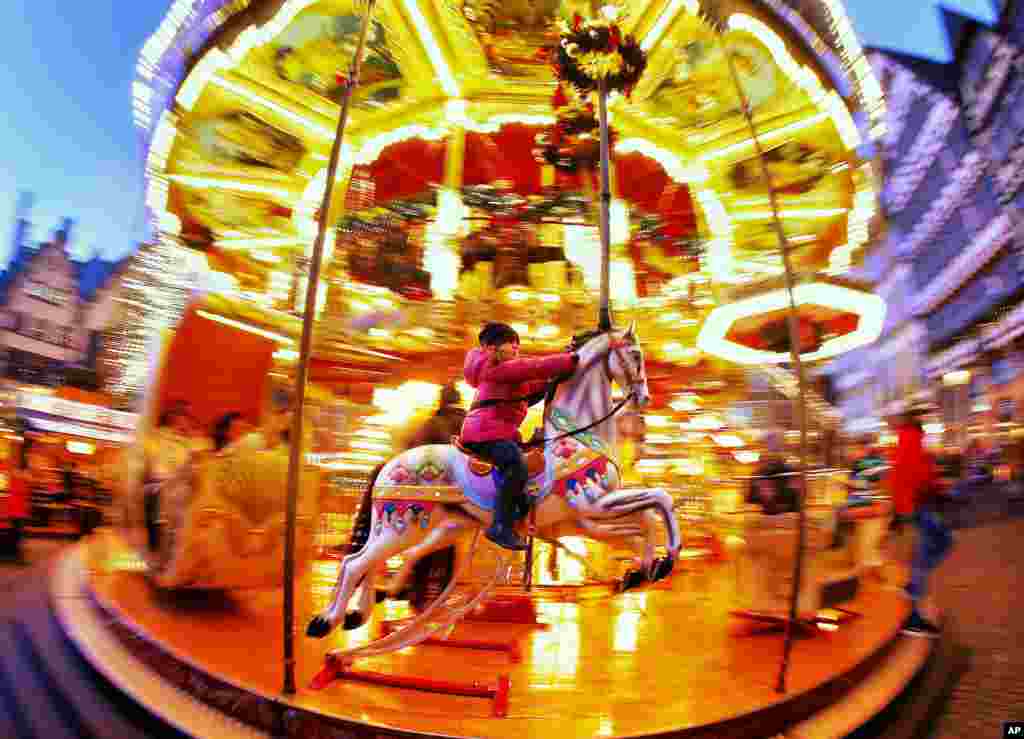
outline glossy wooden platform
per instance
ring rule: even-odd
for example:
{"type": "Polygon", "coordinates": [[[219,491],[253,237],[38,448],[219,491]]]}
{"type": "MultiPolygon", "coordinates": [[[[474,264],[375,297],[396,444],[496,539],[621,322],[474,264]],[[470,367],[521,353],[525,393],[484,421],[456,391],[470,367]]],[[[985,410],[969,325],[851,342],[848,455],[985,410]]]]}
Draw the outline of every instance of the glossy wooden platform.
{"type": "MultiPolygon", "coordinates": [[[[203,680],[181,675],[191,669],[206,680],[200,689],[211,693],[236,688],[252,696],[257,713],[259,700],[293,709],[287,733],[329,736],[370,736],[575,737],[655,735],[696,737],[771,736],[831,706],[893,654],[908,603],[896,591],[867,583],[850,607],[866,615],[830,631],[819,631],[794,645],[786,695],[774,691],[782,647],[782,635],[736,636],[744,624],[729,617],[734,583],[730,564],[696,566],[693,572],[674,575],[670,588],[573,602],[539,600],[538,608],[549,629],[487,623],[461,625],[456,633],[466,639],[522,638],[522,662],[512,663],[506,654],[423,645],[359,663],[368,670],[463,681],[492,681],[502,672],[512,677],[508,718],[494,719],[488,701],[340,681],[317,693],[306,688],[328,649],[371,637],[369,627],[317,641],[297,636],[298,694],[281,702],[281,593],[257,591],[169,598],[152,589],[140,573],[118,568],[130,561],[112,540],[95,539],[89,553],[91,591],[96,604],[114,618],[111,627],[167,677],[191,685],[203,680]],[[313,729],[314,716],[326,716],[339,733],[313,729]]],[[[318,562],[310,578],[298,584],[300,631],[327,595],[337,563],[318,562]]],[[[402,606],[378,605],[377,619],[405,616],[402,606]]]]}

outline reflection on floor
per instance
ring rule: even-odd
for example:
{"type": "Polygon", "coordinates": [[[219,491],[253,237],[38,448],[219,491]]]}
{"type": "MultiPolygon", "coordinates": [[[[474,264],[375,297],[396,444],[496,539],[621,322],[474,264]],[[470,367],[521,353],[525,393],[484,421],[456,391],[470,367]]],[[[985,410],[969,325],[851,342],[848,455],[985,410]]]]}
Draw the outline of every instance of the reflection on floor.
{"type": "MultiPolygon", "coordinates": [[[[775,690],[783,640],[780,635],[735,638],[736,621],[728,615],[735,595],[731,565],[694,564],[695,571],[674,574],[670,587],[577,602],[539,599],[536,606],[549,629],[483,622],[458,626],[456,636],[481,639],[522,639],[522,662],[512,663],[506,654],[423,645],[361,661],[358,666],[369,670],[469,682],[492,682],[500,672],[511,675],[509,717],[492,720],[488,701],[339,681],[319,693],[305,689],[328,649],[365,642],[375,634],[375,622],[408,616],[404,603],[378,604],[374,621],[352,632],[337,631],[324,641],[297,637],[298,705],[352,721],[440,734],[499,737],[593,737],[655,732],[714,723],[757,710],[781,699],[775,690]]],[[[278,695],[282,684],[281,592],[256,591],[169,597],[152,590],[141,573],[117,567],[131,561],[109,538],[92,556],[92,587],[99,601],[172,651],[184,656],[212,674],[260,694],[278,695]]],[[[851,607],[867,615],[833,630],[822,630],[797,642],[790,662],[788,695],[797,695],[857,665],[894,637],[908,608],[899,593],[867,582],[851,607]]],[[[338,562],[319,561],[297,587],[297,626],[300,632],[329,596],[338,562]]]]}

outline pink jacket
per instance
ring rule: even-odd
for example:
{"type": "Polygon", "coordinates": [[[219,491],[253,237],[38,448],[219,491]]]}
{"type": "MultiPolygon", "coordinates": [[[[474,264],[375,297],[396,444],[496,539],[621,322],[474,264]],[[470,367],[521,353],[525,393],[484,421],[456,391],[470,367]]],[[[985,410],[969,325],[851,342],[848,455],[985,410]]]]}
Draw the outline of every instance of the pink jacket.
{"type": "MultiPolygon", "coordinates": [[[[478,348],[467,353],[464,368],[465,379],[472,386],[478,388],[473,403],[490,399],[507,399],[523,397],[539,390],[543,382],[574,369],[578,361],[577,354],[566,353],[534,358],[523,358],[497,363],[482,349],[478,348]]],[[[525,402],[512,403],[502,403],[469,411],[462,425],[461,439],[466,442],[505,440],[520,440],[519,427],[525,418],[528,408],[525,402]]]]}

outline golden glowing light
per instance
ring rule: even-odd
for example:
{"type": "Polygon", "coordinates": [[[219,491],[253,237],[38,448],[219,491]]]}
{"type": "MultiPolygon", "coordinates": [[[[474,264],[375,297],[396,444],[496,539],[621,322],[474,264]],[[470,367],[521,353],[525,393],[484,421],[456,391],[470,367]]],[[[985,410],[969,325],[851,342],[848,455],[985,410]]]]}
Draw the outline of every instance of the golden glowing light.
{"type": "Polygon", "coordinates": [[[332,140],[334,135],[334,127],[297,113],[288,107],[255,92],[246,85],[220,76],[212,77],[212,83],[241,97],[301,127],[303,131],[306,131],[328,141],[332,140]]]}
{"type": "Polygon", "coordinates": [[[943,386],[951,387],[968,384],[971,379],[971,371],[966,369],[946,372],[942,377],[943,386]]]}
{"type": "Polygon", "coordinates": [[[673,461],[674,466],[673,469],[682,475],[695,476],[699,476],[703,475],[705,471],[705,467],[702,459],[696,458],[685,458],[673,461]]]}
{"type": "MultiPolygon", "coordinates": [[[[813,219],[828,218],[843,215],[848,211],[844,208],[819,209],[803,208],[792,208],[779,210],[780,217],[791,219],[813,219]]],[[[733,212],[732,217],[734,221],[752,221],[769,220],[773,218],[771,210],[751,210],[733,212]]]]}
{"type": "Polygon", "coordinates": [[[661,13],[655,23],[642,40],[640,46],[645,51],[650,51],[660,39],[675,18],[681,8],[685,8],[690,15],[696,15],[699,10],[699,0],[671,0],[667,7],[661,13]]]}
{"type": "Polygon", "coordinates": [[[757,451],[747,450],[741,450],[733,453],[734,458],[739,462],[743,464],[753,464],[759,461],[760,455],[757,451]]]}
{"type": "Polygon", "coordinates": [[[699,410],[700,406],[698,397],[692,394],[685,394],[669,402],[669,407],[678,412],[690,412],[699,410]]]}
{"type": "Polygon", "coordinates": [[[639,627],[642,621],[642,614],[636,611],[624,610],[615,615],[613,652],[632,652],[636,650],[638,641],[639,627]]]}
{"type": "Polygon", "coordinates": [[[710,413],[706,413],[695,417],[683,426],[689,429],[699,431],[714,431],[725,427],[724,421],[718,415],[710,413]]]}
{"type": "MultiPolygon", "coordinates": [[[[286,225],[254,224],[261,216],[256,197],[239,203],[250,219],[214,233],[218,250],[248,252],[252,259],[234,275],[212,273],[188,286],[211,287],[246,302],[253,310],[235,320],[204,311],[203,316],[293,346],[296,340],[254,324],[291,331],[290,324],[258,317],[260,309],[302,310],[307,279],[297,248],[310,255],[326,184],[326,151],[335,134],[336,104],[274,79],[267,52],[318,0],[284,0],[268,20],[240,23],[225,43],[204,45],[183,79],[170,79],[164,67],[199,22],[207,34],[249,4],[244,0],[204,18],[193,0],[174,0],[168,15],[142,49],[131,94],[137,123],[154,124],[147,152],[145,198],[149,216],[167,244],[176,243],[182,227],[189,205],[179,201],[180,217],[168,211],[171,186],[260,195],[291,211],[286,225]],[[225,111],[250,111],[268,127],[301,144],[301,161],[285,167],[254,167],[240,155],[211,158],[197,123],[216,122],[225,111]]],[[[506,288],[492,299],[480,285],[494,285],[495,263],[482,264],[478,274],[461,276],[460,245],[483,218],[463,202],[461,174],[466,133],[491,134],[508,123],[547,127],[557,122],[547,102],[552,85],[457,65],[477,63],[480,53],[467,53],[433,0],[401,0],[381,17],[401,63],[402,86],[396,100],[381,103],[372,96],[356,108],[340,154],[336,189],[343,194],[354,166],[375,164],[388,146],[415,139],[445,143],[443,177],[436,184],[436,216],[410,230],[418,268],[429,273],[432,299],[419,304],[370,285],[354,287],[342,249],[316,294],[316,313],[345,321],[371,310],[402,311],[401,325],[365,329],[375,345],[396,341],[411,351],[448,347],[460,340],[447,322],[465,309],[477,293],[527,340],[554,341],[579,325],[575,315],[599,288],[601,248],[593,213],[545,216],[535,244],[560,248],[574,267],[569,273],[530,263],[530,286],[506,288]]],[[[631,243],[631,224],[643,218],[642,205],[623,199],[628,188],[616,188],[610,207],[610,294],[619,319],[635,317],[655,330],[648,342],[650,354],[675,365],[693,364],[706,352],[738,362],[789,361],[785,356],[746,348],[724,339],[735,320],[779,304],[775,292],[719,306],[732,286],[778,273],[775,255],[756,255],[732,247],[758,223],[773,218],[766,198],[750,198],[750,188],[729,188],[732,163],[753,155],[753,141],[740,129],[714,133],[666,126],[659,101],[644,91],[634,100],[613,100],[616,155],[637,153],[657,163],[670,179],[691,193],[698,221],[694,235],[702,241],[699,272],[659,274],[650,243],[631,243]],[[649,250],[648,269],[634,264],[636,249],[649,250]],[[711,309],[694,347],[691,327],[711,309]]],[[[846,242],[828,252],[828,274],[844,273],[870,237],[869,227],[876,214],[875,172],[854,153],[861,137],[847,106],[816,66],[799,62],[772,24],[736,11],[728,15],[726,44],[750,36],[765,48],[788,83],[784,117],[758,116],[759,138],[766,147],[797,137],[831,140],[818,148],[830,155],[832,176],[812,194],[787,196],[781,218],[806,222],[791,239],[792,244],[817,242],[820,218],[846,225],[846,242]]],[[[657,78],[666,73],[660,54],[697,28],[701,0],[666,0],[644,8],[631,29],[654,58],[657,78]]],[[[373,395],[378,413],[363,421],[381,434],[411,418],[411,409],[436,404],[437,386],[412,387],[407,384],[373,395]]],[[[881,93],[837,0],[824,0],[847,67],[855,72],[862,97],[882,107],[881,93]]],[[[865,298],[859,305],[860,324],[854,334],[829,340],[807,360],[824,358],[873,340],[884,316],[884,304],[865,298]]],[[[690,414],[702,410],[697,396],[685,395],[668,403],[674,412],[690,414]]],[[[707,413],[687,423],[691,440],[722,426],[707,426],[707,413]]],[[[653,415],[647,423],[675,441],[676,421],[653,415]]],[[[804,302],[838,301],[854,299],[828,291],[804,295],[804,302]]],[[[610,18],[629,5],[602,1],[591,8],[610,18]]],[[[383,451],[382,439],[352,445],[360,453],[383,451]]],[[[296,360],[295,349],[281,347],[273,355],[282,363],[296,360]]],[[[640,460],[649,469],[683,464],[664,460],[640,460]]],[[[543,186],[557,187],[552,167],[544,167],[543,186]]],[[[333,460],[362,469],[366,458],[333,460]]],[[[334,221],[344,199],[338,197],[327,215],[334,221]]],[[[325,246],[330,264],[335,230],[325,246]]],[[[811,42],[809,57],[825,53],[811,42]]],[[[468,401],[474,390],[458,385],[468,401]]]]}
{"type": "Polygon", "coordinates": [[[565,681],[574,681],[579,664],[580,648],[581,641],[578,604],[549,601],[538,601],[537,608],[540,618],[551,626],[547,629],[534,631],[532,636],[531,651],[531,661],[533,668],[527,677],[529,689],[542,690],[565,681]]]}
{"type": "Polygon", "coordinates": [[[170,175],[168,179],[179,184],[197,189],[222,189],[250,193],[269,195],[287,201],[292,200],[297,194],[294,190],[269,183],[249,182],[232,179],[190,176],[184,175],[170,175]]]}
{"type": "Polygon", "coordinates": [[[421,409],[435,407],[438,401],[440,386],[434,383],[419,381],[407,381],[395,388],[377,387],[373,389],[372,404],[384,412],[365,419],[367,423],[384,426],[400,426],[410,421],[421,409]]]}
{"type": "Polygon", "coordinates": [[[241,330],[268,338],[279,343],[290,344],[295,344],[294,339],[239,321],[222,316],[203,310],[198,310],[197,315],[206,319],[224,324],[241,330]]]}
{"type": "Polygon", "coordinates": [[[800,64],[792,57],[781,37],[770,27],[758,19],[742,13],[733,13],[728,20],[729,29],[747,32],[755,37],[769,49],[775,62],[787,77],[798,87],[804,91],[815,105],[825,108],[833,122],[845,147],[852,150],[861,144],[861,137],[845,104],[834,91],[826,92],[816,73],[808,67],[800,64]]]}
{"type": "Polygon", "coordinates": [[[713,441],[719,446],[727,448],[737,448],[745,446],[745,443],[742,438],[734,434],[714,434],[712,437],[713,441]]]}
{"type": "Polygon", "coordinates": [[[402,4],[408,12],[416,29],[418,38],[424,47],[446,95],[452,98],[459,98],[461,94],[457,83],[451,72],[449,65],[437,43],[436,39],[430,26],[419,7],[417,0],[402,0],[402,4]]]}
{"type": "MultiPolygon", "coordinates": [[[[827,119],[828,113],[818,113],[805,119],[763,132],[759,132],[758,138],[763,144],[772,142],[784,138],[804,129],[817,125],[827,119]]],[[[754,147],[753,139],[748,137],[734,144],[704,153],[699,157],[703,161],[708,161],[733,155],[738,153],[751,151],[754,147]]]]}
{"type": "Polygon", "coordinates": [[[278,349],[272,354],[273,358],[282,361],[296,361],[299,357],[299,352],[295,350],[281,348],[283,349],[278,349]]]}
{"type": "Polygon", "coordinates": [[[305,245],[305,242],[293,237],[264,237],[260,238],[239,238],[219,239],[214,242],[214,246],[221,249],[228,250],[248,250],[256,248],[287,247],[294,246],[305,245]]]}

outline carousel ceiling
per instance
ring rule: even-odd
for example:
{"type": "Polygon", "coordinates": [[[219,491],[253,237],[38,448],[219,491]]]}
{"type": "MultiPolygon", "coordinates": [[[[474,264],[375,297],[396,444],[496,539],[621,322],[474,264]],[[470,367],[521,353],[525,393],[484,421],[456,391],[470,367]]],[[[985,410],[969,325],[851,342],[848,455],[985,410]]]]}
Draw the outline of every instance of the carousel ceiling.
{"type": "MultiPolygon", "coordinates": [[[[380,0],[375,6],[329,215],[328,256],[318,306],[317,357],[367,369],[393,360],[462,350],[482,319],[499,318],[518,325],[528,346],[551,348],[592,323],[599,270],[596,195],[597,130],[591,103],[556,83],[548,57],[559,40],[557,19],[601,11],[573,0],[380,0]]],[[[834,57],[806,25],[786,23],[775,2],[731,2],[719,11],[721,34],[706,19],[710,8],[696,0],[649,0],[625,3],[623,26],[648,53],[648,68],[630,96],[612,96],[612,301],[618,320],[637,319],[650,356],[669,365],[692,365],[702,357],[696,338],[711,311],[783,271],[762,160],[770,175],[796,267],[802,275],[842,274],[869,239],[875,213],[875,179],[853,114],[862,108],[849,90],[836,91],[834,57]],[[758,158],[727,63],[730,53],[764,151],[758,158]]],[[[362,7],[346,0],[258,0],[222,5],[212,41],[191,55],[187,72],[149,140],[147,204],[165,233],[202,252],[223,281],[223,314],[294,338],[305,293],[303,273],[311,249],[346,72],[355,47],[362,7]]],[[[801,309],[811,321],[858,330],[857,311],[809,303],[801,309]]],[[[720,329],[721,338],[737,341],[762,332],[754,317],[720,329]]]]}

